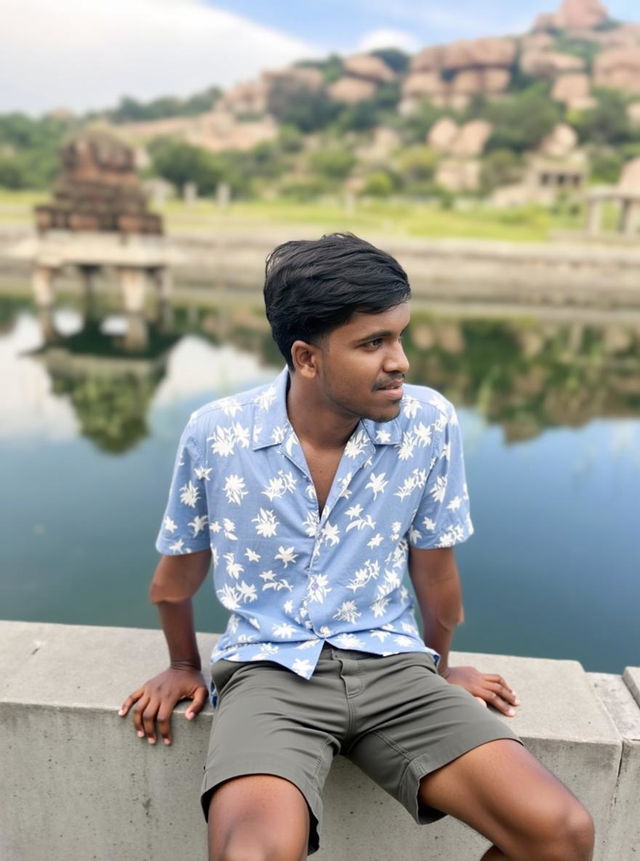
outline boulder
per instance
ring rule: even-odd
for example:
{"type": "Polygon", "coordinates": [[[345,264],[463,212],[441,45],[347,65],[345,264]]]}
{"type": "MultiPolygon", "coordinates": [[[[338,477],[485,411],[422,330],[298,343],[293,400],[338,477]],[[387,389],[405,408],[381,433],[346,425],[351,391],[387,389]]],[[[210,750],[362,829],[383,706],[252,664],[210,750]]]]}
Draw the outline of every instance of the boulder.
{"type": "Polygon", "coordinates": [[[436,170],[435,180],[438,185],[452,192],[457,193],[468,191],[476,191],[480,187],[481,165],[479,160],[462,161],[455,159],[447,159],[440,162],[436,170]]]}
{"type": "Polygon", "coordinates": [[[447,84],[437,72],[411,72],[404,80],[402,84],[402,93],[403,97],[415,98],[428,97],[435,95],[444,95],[447,91],[447,84]]]}
{"type": "Polygon", "coordinates": [[[517,43],[515,39],[507,38],[482,38],[474,40],[458,40],[444,46],[442,50],[442,67],[447,70],[460,70],[474,68],[499,67],[509,68],[514,65],[517,52],[517,43]]]}
{"type": "Polygon", "coordinates": [[[381,59],[376,56],[368,54],[358,54],[344,58],[343,63],[344,71],[350,76],[365,79],[379,84],[391,82],[395,80],[396,76],[392,69],[381,59]]]}
{"type": "Polygon", "coordinates": [[[609,13],[605,6],[598,0],[564,0],[559,10],[554,13],[545,13],[538,16],[534,25],[534,31],[541,31],[545,32],[557,30],[584,31],[592,31],[602,24],[609,20],[609,13]]]}
{"type": "Polygon", "coordinates": [[[412,59],[410,65],[410,73],[419,72],[439,72],[443,67],[443,46],[431,46],[421,49],[412,59]]]}
{"type": "Polygon", "coordinates": [[[600,87],[621,89],[629,93],[640,94],[640,46],[636,47],[608,49],[599,54],[594,60],[594,84],[600,87]]]}
{"type": "Polygon", "coordinates": [[[511,81],[511,74],[510,70],[502,68],[488,68],[483,70],[482,74],[483,78],[483,91],[492,94],[500,94],[506,92],[511,81]]]}
{"type": "Polygon", "coordinates": [[[618,184],[619,189],[627,191],[635,191],[640,192],[640,158],[634,158],[624,165],[618,184]]]}
{"type": "Polygon", "coordinates": [[[609,14],[607,8],[598,0],[564,0],[558,14],[561,28],[571,30],[592,30],[609,20],[609,14]]]}
{"type": "Polygon", "coordinates": [[[529,50],[546,50],[551,49],[555,42],[554,38],[550,33],[542,32],[534,32],[523,37],[521,41],[521,49],[523,52],[529,50]]]}
{"type": "Polygon", "coordinates": [[[484,88],[484,79],[481,71],[476,69],[465,69],[455,74],[450,84],[450,90],[452,95],[460,95],[471,96],[483,92],[484,88]]]}
{"type": "Polygon", "coordinates": [[[453,146],[460,132],[460,128],[456,122],[449,117],[444,117],[435,122],[429,132],[427,138],[427,144],[437,152],[447,155],[451,154],[453,146]]]}
{"type": "Polygon", "coordinates": [[[300,85],[314,91],[320,90],[324,83],[322,72],[318,68],[294,66],[288,68],[276,70],[266,70],[262,72],[262,79],[268,88],[277,83],[300,85]]]}
{"type": "Polygon", "coordinates": [[[556,125],[549,135],[544,139],[540,145],[539,150],[544,157],[557,158],[566,158],[576,147],[578,140],[578,135],[572,127],[564,123],[556,125]]]}
{"type": "Polygon", "coordinates": [[[632,125],[636,127],[640,127],[640,102],[633,102],[628,105],[627,109],[627,113],[629,120],[632,125]]]}
{"type": "Polygon", "coordinates": [[[566,104],[568,108],[585,109],[593,105],[594,101],[591,97],[591,85],[589,77],[585,74],[581,73],[572,73],[559,76],[554,83],[551,93],[551,98],[556,101],[566,104]]]}
{"type": "Polygon", "coordinates": [[[358,78],[348,76],[339,79],[328,88],[328,94],[332,100],[351,105],[373,98],[377,90],[377,86],[375,83],[358,78]]]}
{"type": "Polygon", "coordinates": [[[451,146],[451,152],[455,157],[464,158],[471,158],[479,156],[483,153],[487,142],[491,135],[493,130],[492,124],[485,120],[479,119],[467,122],[459,131],[451,146]]]}
{"type": "Polygon", "coordinates": [[[254,81],[241,83],[226,91],[223,95],[220,104],[236,116],[244,114],[262,114],[266,112],[267,106],[268,87],[264,81],[254,81]]]}
{"type": "Polygon", "coordinates": [[[581,58],[569,54],[545,50],[527,49],[520,57],[520,68],[525,74],[535,77],[554,78],[559,75],[570,72],[582,72],[585,68],[585,63],[581,58]]]}

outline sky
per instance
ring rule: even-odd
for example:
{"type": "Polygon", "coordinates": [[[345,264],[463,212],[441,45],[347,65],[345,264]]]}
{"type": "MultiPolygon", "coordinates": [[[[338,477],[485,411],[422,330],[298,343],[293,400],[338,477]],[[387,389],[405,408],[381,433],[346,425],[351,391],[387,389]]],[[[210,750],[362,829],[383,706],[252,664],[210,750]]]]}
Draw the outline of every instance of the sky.
{"type": "MultiPolygon", "coordinates": [[[[413,53],[425,45],[465,38],[525,32],[540,11],[553,11],[561,0],[447,0],[303,0],[296,5],[287,0],[57,0],[3,0],[0,16],[0,112],[21,111],[35,115],[61,106],[81,111],[115,105],[123,94],[144,100],[167,94],[185,96],[215,84],[224,88],[257,77],[262,69],[283,67],[298,59],[325,56],[332,52],[344,54],[393,45],[413,53]]],[[[610,13],[619,20],[640,21],[639,0],[609,0],[610,13]]]]}

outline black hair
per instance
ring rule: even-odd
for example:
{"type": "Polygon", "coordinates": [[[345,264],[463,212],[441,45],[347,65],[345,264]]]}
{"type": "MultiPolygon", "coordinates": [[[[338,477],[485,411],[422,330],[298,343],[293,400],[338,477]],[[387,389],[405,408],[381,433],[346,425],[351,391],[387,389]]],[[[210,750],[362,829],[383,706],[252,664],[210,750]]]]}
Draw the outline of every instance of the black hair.
{"type": "Polygon", "coordinates": [[[297,240],[286,242],[276,247],[266,259],[264,294],[266,315],[271,327],[273,337],[289,367],[293,368],[290,349],[296,340],[312,343],[349,320],[354,312],[380,313],[409,299],[411,292],[406,273],[392,256],[351,233],[333,233],[316,240],[297,240]]]}

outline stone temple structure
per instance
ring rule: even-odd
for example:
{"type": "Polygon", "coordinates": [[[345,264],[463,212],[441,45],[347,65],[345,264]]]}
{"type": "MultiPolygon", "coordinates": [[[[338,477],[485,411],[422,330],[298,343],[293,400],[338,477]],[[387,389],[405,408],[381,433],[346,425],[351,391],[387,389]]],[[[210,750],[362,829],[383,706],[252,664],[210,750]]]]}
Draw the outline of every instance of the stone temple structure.
{"type": "Polygon", "coordinates": [[[51,230],[114,232],[158,235],[162,233],[162,219],[148,210],[147,201],[136,176],[133,151],[116,138],[103,132],[94,131],[82,135],[69,142],[62,150],[63,172],[56,181],[53,190],[53,202],[36,207],[36,226],[40,232],[51,230]]]}
{"type": "Polygon", "coordinates": [[[164,245],[162,217],[149,211],[146,196],[136,175],[133,151],[116,137],[99,130],[84,131],[67,144],[62,151],[62,172],[54,184],[52,200],[35,209],[36,237],[25,242],[15,251],[17,256],[30,259],[33,263],[32,287],[39,309],[52,308],[54,299],[53,286],[56,275],[66,268],[75,267],[81,275],[87,295],[93,292],[95,276],[106,267],[115,270],[121,289],[123,310],[130,315],[142,314],[148,286],[153,284],[160,299],[166,298],[170,290],[170,265],[174,257],[164,245]]]}

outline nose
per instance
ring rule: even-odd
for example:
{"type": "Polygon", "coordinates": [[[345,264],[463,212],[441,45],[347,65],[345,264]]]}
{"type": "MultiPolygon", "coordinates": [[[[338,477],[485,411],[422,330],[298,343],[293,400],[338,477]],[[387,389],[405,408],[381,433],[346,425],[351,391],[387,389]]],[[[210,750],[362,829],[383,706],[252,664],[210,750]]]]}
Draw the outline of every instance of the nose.
{"type": "Polygon", "coordinates": [[[409,363],[404,350],[401,340],[397,339],[391,347],[385,358],[384,371],[387,373],[406,373],[409,368],[409,363]]]}

